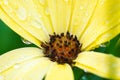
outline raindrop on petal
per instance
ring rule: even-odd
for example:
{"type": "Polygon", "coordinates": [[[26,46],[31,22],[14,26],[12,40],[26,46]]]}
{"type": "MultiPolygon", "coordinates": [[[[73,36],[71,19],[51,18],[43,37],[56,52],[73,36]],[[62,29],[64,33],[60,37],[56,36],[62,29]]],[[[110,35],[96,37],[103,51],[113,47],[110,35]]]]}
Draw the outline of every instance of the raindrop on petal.
{"type": "Polygon", "coordinates": [[[21,38],[23,43],[28,45],[33,43],[31,43],[31,42],[23,38],[21,38]]]}
{"type": "Polygon", "coordinates": [[[23,57],[20,57],[21,60],[23,60],[27,57],[21,56],[23,57]]]}
{"type": "Polygon", "coordinates": [[[105,44],[101,44],[100,47],[106,47],[106,45],[105,44]]]}
{"type": "Polygon", "coordinates": [[[84,70],[84,72],[87,72],[87,70],[84,70]]]}
{"type": "Polygon", "coordinates": [[[15,68],[13,69],[17,69],[21,67],[20,66],[19,64],[15,64],[13,67],[15,68]]]}
{"type": "Polygon", "coordinates": [[[31,25],[37,28],[41,29],[42,27],[42,25],[40,21],[34,20],[31,22],[31,25]]]}
{"type": "Polygon", "coordinates": [[[47,15],[49,15],[49,10],[50,9],[46,8],[45,13],[47,15]]]}
{"type": "Polygon", "coordinates": [[[25,8],[24,7],[20,7],[17,11],[17,13],[16,13],[19,19],[21,20],[25,20],[27,16],[27,13],[25,8]]]}

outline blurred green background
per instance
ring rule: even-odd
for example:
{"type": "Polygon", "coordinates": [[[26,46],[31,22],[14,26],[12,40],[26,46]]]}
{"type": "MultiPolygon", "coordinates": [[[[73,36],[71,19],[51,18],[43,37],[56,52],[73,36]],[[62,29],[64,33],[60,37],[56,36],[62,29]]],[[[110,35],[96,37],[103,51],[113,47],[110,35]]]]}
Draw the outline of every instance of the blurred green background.
{"type": "MultiPolygon", "coordinates": [[[[14,32],[5,24],[0,20],[0,54],[3,54],[8,51],[18,48],[24,47],[35,46],[34,44],[24,44],[20,36],[18,35],[14,32]]],[[[115,55],[115,56],[120,57],[120,34],[115,37],[115,38],[108,42],[104,44],[100,45],[100,47],[95,49],[94,51],[103,52],[115,55]]],[[[87,73],[82,70],[75,67],[73,68],[75,79],[76,80],[108,80],[103,78],[97,76],[90,73],[87,73]]]]}
{"type": "Polygon", "coordinates": [[[36,46],[33,44],[24,44],[21,37],[13,31],[5,24],[0,20],[0,54],[2,54],[8,51],[18,48],[32,46],[36,46]]]}

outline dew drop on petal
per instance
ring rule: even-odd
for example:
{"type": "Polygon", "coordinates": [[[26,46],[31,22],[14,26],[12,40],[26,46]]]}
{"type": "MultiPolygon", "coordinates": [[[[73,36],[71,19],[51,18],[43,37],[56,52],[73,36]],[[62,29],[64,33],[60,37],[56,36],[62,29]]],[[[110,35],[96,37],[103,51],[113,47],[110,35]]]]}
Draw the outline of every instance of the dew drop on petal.
{"type": "Polygon", "coordinates": [[[13,67],[15,68],[13,69],[17,69],[21,67],[20,66],[19,64],[15,64],[13,67]]]}
{"type": "Polygon", "coordinates": [[[8,0],[4,0],[4,4],[7,5],[8,4],[8,0]]]}
{"type": "Polygon", "coordinates": [[[106,47],[106,45],[104,44],[100,44],[100,47],[106,47]]]}
{"type": "Polygon", "coordinates": [[[84,72],[89,72],[86,70],[84,70],[84,72]]]}
{"type": "Polygon", "coordinates": [[[49,15],[49,10],[50,9],[46,8],[45,13],[47,15],[49,15]]]}
{"type": "Polygon", "coordinates": [[[26,9],[23,7],[19,7],[16,14],[17,14],[18,18],[21,20],[25,20],[27,16],[27,14],[26,9]]]}
{"type": "Polygon", "coordinates": [[[33,20],[31,23],[31,25],[32,25],[37,28],[41,29],[42,27],[40,26],[42,26],[41,22],[33,20]]]}
{"type": "Polygon", "coordinates": [[[4,76],[0,75],[0,80],[4,80],[4,76]]]}
{"type": "Polygon", "coordinates": [[[33,43],[31,43],[31,42],[23,38],[21,38],[23,43],[28,45],[33,43]]]}
{"type": "Polygon", "coordinates": [[[24,59],[27,58],[23,56],[19,58],[22,60],[24,59]]]}

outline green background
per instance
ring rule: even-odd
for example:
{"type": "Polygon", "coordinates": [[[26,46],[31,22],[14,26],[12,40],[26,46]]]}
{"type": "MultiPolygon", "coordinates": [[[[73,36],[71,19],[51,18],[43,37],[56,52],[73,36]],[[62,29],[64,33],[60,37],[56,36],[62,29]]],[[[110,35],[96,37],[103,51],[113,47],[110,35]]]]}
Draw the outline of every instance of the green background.
{"type": "MultiPolygon", "coordinates": [[[[22,41],[21,37],[14,32],[5,24],[0,20],[0,54],[3,54],[8,51],[18,48],[24,47],[28,47],[35,46],[34,44],[24,44],[22,41]]],[[[112,54],[118,57],[120,57],[120,34],[118,35],[110,41],[102,45],[98,48],[97,47],[94,51],[102,52],[112,54]]],[[[108,79],[101,78],[97,76],[90,73],[87,73],[82,70],[75,67],[73,69],[75,77],[75,80],[106,80],[108,79]]]]}

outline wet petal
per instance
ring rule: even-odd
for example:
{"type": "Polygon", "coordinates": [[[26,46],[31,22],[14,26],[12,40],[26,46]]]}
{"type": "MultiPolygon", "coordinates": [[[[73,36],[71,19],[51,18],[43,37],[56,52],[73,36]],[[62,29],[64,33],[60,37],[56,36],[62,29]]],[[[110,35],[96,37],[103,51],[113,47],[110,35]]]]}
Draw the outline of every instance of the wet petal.
{"type": "Polygon", "coordinates": [[[90,20],[96,8],[96,6],[98,2],[98,0],[74,0],[73,3],[74,8],[73,6],[73,8],[71,21],[70,24],[70,29],[69,29],[71,33],[78,35],[76,36],[79,37],[80,37],[86,28],[88,23],[89,23],[90,20]]]}
{"type": "Polygon", "coordinates": [[[18,63],[20,63],[30,59],[38,57],[42,57],[43,56],[42,52],[43,51],[37,48],[29,47],[27,48],[22,48],[10,51],[0,56],[0,72],[4,71],[14,65],[18,63]]]}
{"type": "Polygon", "coordinates": [[[48,22],[43,21],[49,18],[47,17],[49,16],[45,15],[45,9],[44,9],[46,5],[42,6],[41,5],[39,2],[40,7],[38,8],[36,4],[31,0],[27,1],[28,0],[22,0],[18,1],[14,0],[8,0],[7,3],[9,4],[6,4],[4,0],[1,0],[0,3],[1,13],[3,14],[0,14],[0,18],[8,24],[10,28],[11,28],[19,34],[25,38],[27,37],[23,35],[25,34],[21,34],[22,32],[23,31],[30,34],[30,35],[26,35],[28,36],[32,35],[31,36],[35,37],[34,38],[39,40],[40,41],[46,41],[50,38],[48,38],[48,34],[53,32],[53,31],[50,25],[51,25],[49,20],[49,22],[47,21],[48,22]],[[47,27],[44,23],[44,22],[47,23],[47,27]],[[19,30],[17,29],[21,29],[21,31],[19,30]],[[16,24],[16,26],[13,25],[16,24]],[[37,11],[40,10],[42,11],[37,11]]]}
{"type": "Polygon", "coordinates": [[[17,0],[1,0],[0,3],[1,12],[0,17],[9,27],[26,39],[27,39],[32,42],[39,46],[40,42],[38,42],[38,40],[44,42],[44,41],[48,41],[49,37],[49,34],[53,34],[53,32],[59,33],[64,32],[66,32],[68,29],[70,18],[72,6],[72,0],[65,1],[63,0],[55,0],[57,1],[51,0],[52,1],[46,0],[44,1],[40,0],[36,1],[30,0],[29,1],[25,0],[15,1],[17,0]],[[64,11],[64,15],[63,13],[64,11]],[[25,33],[22,33],[23,32],[25,33]]]}
{"type": "Polygon", "coordinates": [[[72,2],[74,1],[70,0],[47,0],[47,2],[50,14],[50,17],[52,21],[53,27],[56,33],[67,32],[69,25],[69,24],[71,17],[73,6],[74,6],[72,2]]]}
{"type": "Polygon", "coordinates": [[[74,80],[73,73],[71,68],[70,65],[66,64],[62,64],[62,65],[55,63],[53,63],[48,72],[45,78],[45,80],[74,80]]]}
{"type": "Polygon", "coordinates": [[[120,58],[114,57],[116,56],[101,53],[97,52],[92,52],[92,51],[90,52],[84,52],[78,55],[77,59],[75,60],[76,62],[75,66],[76,66],[84,70],[95,74],[102,77],[106,78],[113,79],[117,80],[120,79],[120,58]]]}
{"type": "Polygon", "coordinates": [[[19,64],[14,65],[7,70],[1,73],[1,75],[6,79],[4,80],[9,80],[7,79],[12,80],[42,80],[46,73],[50,65],[51,61],[49,59],[45,58],[35,58],[21,63],[19,64]]]}
{"type": "Polygon", "coordinates": [[[20,26],[19,24],[15,23],[14,19],[13,21],[12,18],[9,17],[8,14],[7,14],[3,11],[1,7],[0,8],[0,19],[1,19],[12,29],[17,33],[26,39],[35,44],[38,46],[40,46],[40,41],[31,34],[26,31],[26,30],[21,27],[20,26]]]}
{"type": "Polygon", "coordinates": [[[99,36],[92,44],[87,47],[86,46],[86,50],[94,49],[95,47],[100,45],[102,43],[106,42],[110,40],[119,34],[120,34],[120,25],[119,25],[115,27],[114,27],[108,31],[99,36]]]}
{"type": "MultiPolygon", "coordinates": [[[[80,37],[80,40],[83,44],[82,49],[85,49],[93,43],[94,43],[95,40],[97,43],[97,39],[100,38],[101,38],[102,41],[102,39],[101,35],[106,35],[104,34],[108,35],[110,34],[111,35],[112,33],[112,37],[107,40],[106,40],[102,42],[101,43],[105,42],[116,36],[116,33],[113,33],[113,30],[112,32],[110,31],[114,28],[117,28],[120,24],[120,0],[99,0],[99,1],[93,14],[89,22],[86,27],[86,28],[80,37]]],[[[117,34],[120,33],[120,30],[119,30],[117,34]]]]}

